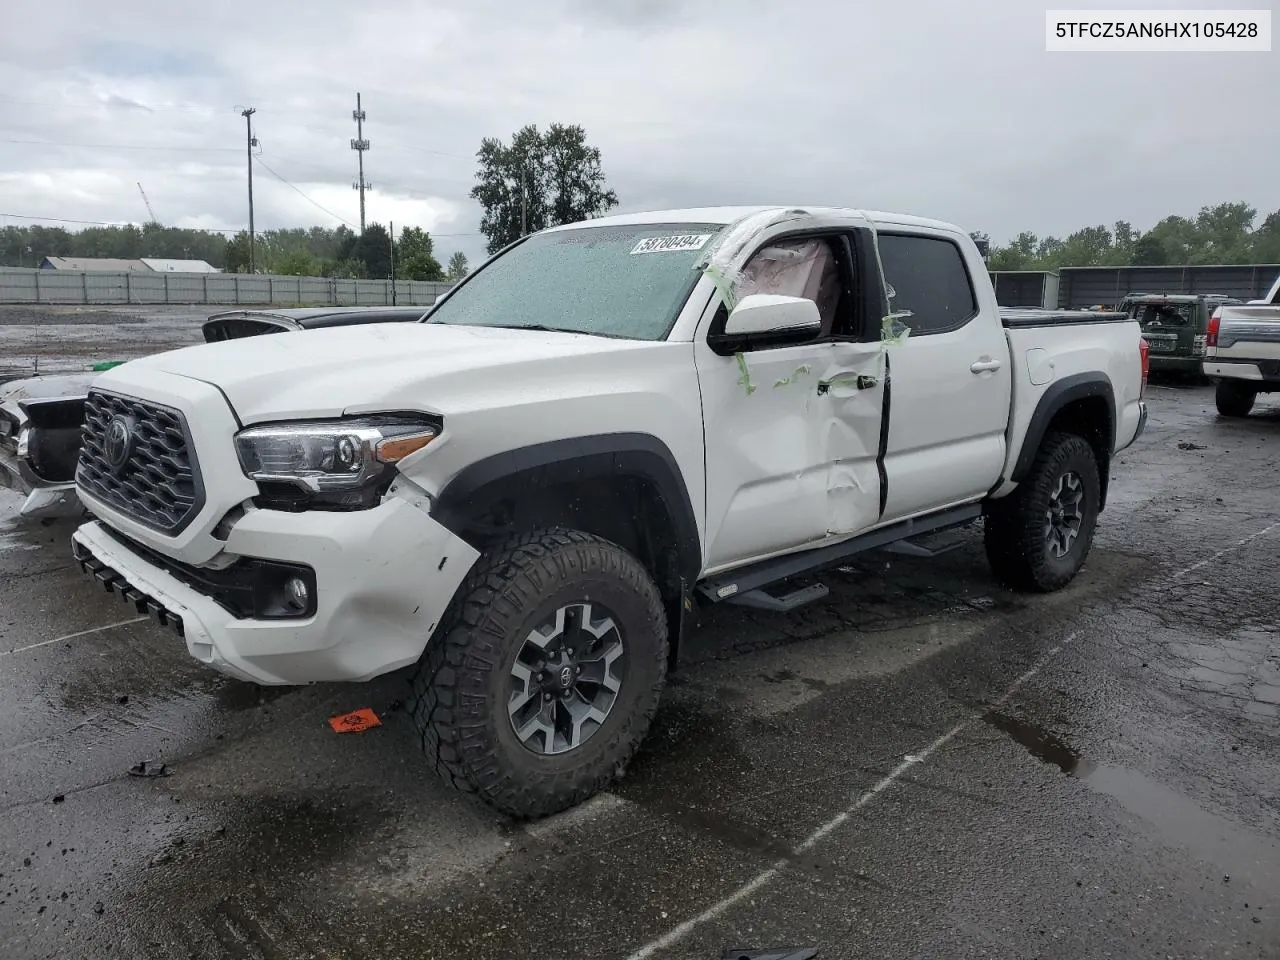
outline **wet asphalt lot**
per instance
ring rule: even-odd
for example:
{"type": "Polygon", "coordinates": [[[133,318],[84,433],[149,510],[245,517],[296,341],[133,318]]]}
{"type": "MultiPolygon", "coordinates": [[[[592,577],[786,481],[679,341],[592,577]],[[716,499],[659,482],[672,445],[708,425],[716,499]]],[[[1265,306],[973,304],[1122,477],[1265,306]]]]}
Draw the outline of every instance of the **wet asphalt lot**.
{"type": "Polygon", "coordinates": [[[964,547],[933,561],[877,553],[827,577],[831,598],[788,617],[725,607],[704,613],[646,746],[618,787],[575,811],[534,825],[512,824],[439,785],[416,753],[399,674],[368,685],[266,690],[216,677],[189,660],[180,642],[85,582],[69,560],[69,523],[24,527],[12,522],[18,498],[0,490],[0,958],[78,958],[719,958],[727,947],[818,946],[820,958],[1280,957],[1280,485],[1280,399],[1239,423],[1218,420],[1209,388],[1153,386],[1151,424],[1143,440],[1121,456],[1091,562],[1070,589],[1049,597],[1019,597],[993,587],[974,532],[964,547]],[[368,705],[384,724],[363,734],[334,735],[328,717],[368,705]],[[129,776],[141,760],[167,764],[168,777],[129,776]]]}

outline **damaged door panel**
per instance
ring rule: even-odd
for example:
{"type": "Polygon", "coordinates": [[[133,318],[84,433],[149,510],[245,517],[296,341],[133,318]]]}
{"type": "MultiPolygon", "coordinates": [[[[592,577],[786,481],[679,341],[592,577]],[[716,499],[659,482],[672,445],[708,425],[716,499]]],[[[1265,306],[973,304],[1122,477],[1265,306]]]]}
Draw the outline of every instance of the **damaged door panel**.
{"type": "Polygon", "coordinates": [[[880,502],[880,479],[877,465],[883,388],[879,373],[881,345],[831,339],[846,333],[853,306],[848,248],[838,238],[808,235],[767,241],[737,273],[728,273],[721,303],[706,343],[698,343],[696,353],[706,432],[708,486],[706,564],[710,569],[748,557],[767,557],[853,533],[877,522],[880,502]],[[726,349],[723,335],[733,310],[747,296],[808,300],[818,327],[800,343],[747,341],[726,349]]]}
{"type": "Polygon", "coordinates": [[[879,343],[829,343],[828,369],[819,381],[813,416],[819,420],[818,433],[823,455],[827,459],[826,524],[826,536],[843,536],[863,531],[878,522],[880,510],[880,479],[877,461],[883,411],[884,381],[881,375],[882,348],[879,343]]]}

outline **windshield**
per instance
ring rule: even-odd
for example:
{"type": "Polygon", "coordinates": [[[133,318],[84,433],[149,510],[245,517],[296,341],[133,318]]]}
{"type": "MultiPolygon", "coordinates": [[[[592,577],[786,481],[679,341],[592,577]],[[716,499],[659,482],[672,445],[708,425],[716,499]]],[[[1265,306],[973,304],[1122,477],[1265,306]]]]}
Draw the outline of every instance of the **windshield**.
{"type": "Polygon", "coordinates": [[[537,234],[488,264],[431,312],[424,322],[479,326],[531,327],[641,340],[663,340],[699,276],[693,267],[724,226],[682,223],[588,227],[537,234]]]}

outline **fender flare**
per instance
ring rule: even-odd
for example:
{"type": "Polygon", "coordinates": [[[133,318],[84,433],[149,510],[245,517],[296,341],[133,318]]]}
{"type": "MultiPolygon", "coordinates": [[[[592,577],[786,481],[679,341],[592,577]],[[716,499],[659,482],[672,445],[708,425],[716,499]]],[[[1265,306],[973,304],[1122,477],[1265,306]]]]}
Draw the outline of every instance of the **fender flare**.
{"type": "Polygon", "coordinates": [[[1055,382],[1047,388],[1038,401],[1022,441],[1017,460],[1009,479],[1014,482],[1023,482],[1029,473],[1052,418],[1071,402],[1082,399],[1101,397],[1107,402],[1109,420],[1106,424],[1105,461],[1100,466],[1104,475],[1101,479],[1104,504],[1109,460],[1114,448],[1117,417],[1114,386],[1104,372],[1074,374],[1055,382]]]}
{"type": "Polygon", "coordinates": [[[456,530],[466,510],[478,501],[517,496],[532,489],[542,489],[563,483],[597,479],[637,478],[650,484],[670,516],[680,572],[687,584],[695,583],[702,569],[702,547],[692,503],[680,468],[667,445],[655,436],[642,433],[615,433],[560,439],[505,451],[472,463],[453,477],[441,490],[432,512],[440,524],[456,530]]]}

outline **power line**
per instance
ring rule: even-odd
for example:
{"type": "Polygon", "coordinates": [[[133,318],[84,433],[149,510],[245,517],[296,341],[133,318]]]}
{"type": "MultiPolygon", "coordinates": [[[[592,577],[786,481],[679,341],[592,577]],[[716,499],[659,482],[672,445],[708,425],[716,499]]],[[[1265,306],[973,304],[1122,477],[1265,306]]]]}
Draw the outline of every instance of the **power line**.
{"type": "Polygon", "coordinates": [[[296,186],[275,171],[258,155],[254,159],[273,176],[292,189],[310,203],[331,217],[354,229],[354,225],[342,217],[334,213],[321,205],[296,186]]]}
{"type": "MultiPolygon", "coordinates": [[[[103,221],[50,217],[42,217],[0,212],[0,219],[6,218],[33,221],[66,223],[97,226],[119,227],[140,225],[129,221],[103,221]]],[[[188,230],[200,232],[235,234],[241,232],[240,228],[228,228],[196,227],[165,227],[164,229],[188,230]]],[[[432,238],[448,238],[480,236],[480,232],[458,233],[440,233],[428,231],[432,238]]],[[[332,213],[298,191],[303,196],[325,212],[354,229],[354,225],[332,213]]],[[[256,158],[261,165],[296,191],[296,187],[279,177],[259,157],[256,158]]]]}
{"type": "MultiPolygon", "coordinates": [[[[32,221],[50,222],[113,227],[140,226],[132,221],[102,221],[51,217],[43,217],[0,212],[0,218],[7,218],[32,221]]],[[[166,228],[173,229],[234,234],[239,232],[239,228],[183,227],[166,228]]]]}
{"type": "Polygon", "coordinates": [[[0,143],[26,145],[104,149],[173,151],[186,152],[237,152],[234,148],[207,146],[174,146],[130,144],[111,144],[55,141],[8,138],[0,138],[0,143]]]}

